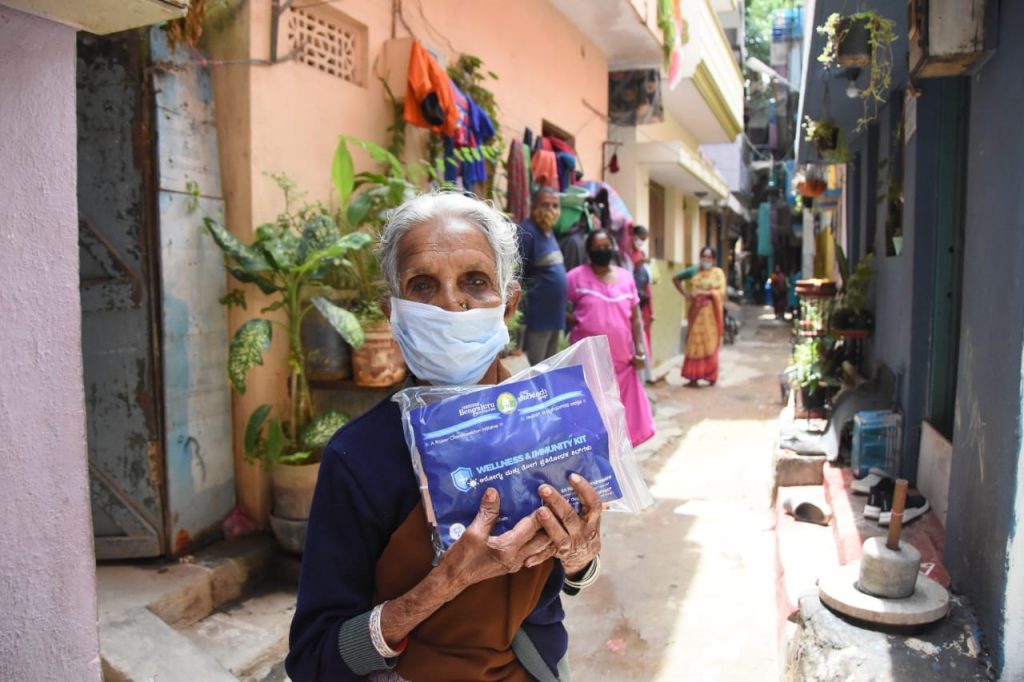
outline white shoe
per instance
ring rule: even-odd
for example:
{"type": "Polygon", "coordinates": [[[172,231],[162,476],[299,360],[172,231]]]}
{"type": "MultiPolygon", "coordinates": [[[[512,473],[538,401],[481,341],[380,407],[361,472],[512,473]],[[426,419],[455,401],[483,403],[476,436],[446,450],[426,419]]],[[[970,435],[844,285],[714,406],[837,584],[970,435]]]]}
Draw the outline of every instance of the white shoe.
{"type": "Polygon", "coordinates": [[[859,479],[854,479],[851,485],[851,491],[857,494],[868,495],[871,488],[878,484],[883,479],[889,477],[885,471],[877,468],[872,468],[866,477],[859,479]]]}

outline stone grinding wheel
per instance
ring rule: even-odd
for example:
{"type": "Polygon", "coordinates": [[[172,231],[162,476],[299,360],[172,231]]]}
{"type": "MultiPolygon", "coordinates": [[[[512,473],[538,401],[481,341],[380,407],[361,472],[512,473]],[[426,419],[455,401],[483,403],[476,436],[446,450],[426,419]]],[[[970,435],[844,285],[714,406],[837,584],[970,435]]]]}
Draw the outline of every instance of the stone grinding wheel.
{"type": "Polygon", "coordinates": [[[834,569],[819,579],[819,595],[823,603],[837,612],[868,623],[891,626],[919,626],[939,620],[946,616],[949,610],[949,595],[944,587],[930,578],[918,575],[912,596],[902,599],[881,598],[866,594],[857,588],[860,570],[860,561],[834,569]]]}
{"type": "Polygon", "coordinates": [[[943,618],[949,611],[949,596],[945,588],[929,578],[919,575],[920,557],[918,550],[907,543],[900,542],[907,487],[907,481],[900,479],[897,483],[893,504],[892,521],[887,539],[875,537],[866,540],[862,560],[834,570],[819,580],[819,594],[823,603],[841,613],[866,622],[882,625],[903,626],[922,625],[943,618]]]}

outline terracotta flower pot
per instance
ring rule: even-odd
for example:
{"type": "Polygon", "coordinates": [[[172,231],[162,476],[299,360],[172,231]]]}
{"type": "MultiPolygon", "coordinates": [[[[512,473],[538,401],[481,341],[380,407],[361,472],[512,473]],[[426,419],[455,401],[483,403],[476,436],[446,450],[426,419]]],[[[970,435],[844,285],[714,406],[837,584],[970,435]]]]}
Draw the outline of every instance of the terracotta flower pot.
{"type": "Polygon", "coordinates": [[[812,197],[810,198],[821,196],[827,190],[827,185],[825,181],[818,178],[809,178],[806,180],[798,184],[798,189],[804,197],[812,197]]]}
{"type": "Polygon", "coordinates": [[[276,517],[293,520],[308,520],[314,491],[320,464],[290,465],[275,463],[271,471],[271,482],[273,498],[273,512],[276,517]]]}
{"type": "Polygon", "coordinates": [[[392,334],[390,324],[386,320],[378,324],[364,329],[365,341],[361,349],[353,350],[352,357],[354,380],[357,385],[369,387],[385,387],[394,385],[405,379],[406,373],[405,363],[399,346],[392,334]]]}
{"type": "Polygon", "coordinates": [[[278,542],[284,549],[296,553],[302,553],[304,546],[312,500],[319,470],[319,463],[302,465],[287,465],[275,463],[271,471],[271,479],[273,510],[270,520],[271,529],[278,542]]]}

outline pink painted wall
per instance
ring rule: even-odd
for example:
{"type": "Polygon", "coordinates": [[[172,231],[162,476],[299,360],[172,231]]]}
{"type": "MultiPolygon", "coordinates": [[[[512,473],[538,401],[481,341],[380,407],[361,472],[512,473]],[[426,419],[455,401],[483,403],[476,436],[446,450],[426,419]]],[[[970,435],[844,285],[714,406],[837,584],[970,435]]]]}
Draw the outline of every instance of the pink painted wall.
{"type": "Polygon", "coordinates": [[[93,543],[88,482],[80,333],[76,189],[75,30],[0,6],[0,242],[0,320],[0,430],[4,445],[0,451],[0,582],[0,680],[100,680],[93,543]]]}

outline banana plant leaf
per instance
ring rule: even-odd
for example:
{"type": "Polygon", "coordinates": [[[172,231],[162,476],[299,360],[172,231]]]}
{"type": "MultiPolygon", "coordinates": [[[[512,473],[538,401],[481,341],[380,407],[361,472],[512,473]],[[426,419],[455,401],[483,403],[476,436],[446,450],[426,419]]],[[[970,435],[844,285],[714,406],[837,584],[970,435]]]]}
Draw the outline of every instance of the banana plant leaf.
{"type": "Polygon", "coordinates": [[[262,436],[261,435],[264,425],[271,411],[272,406],[268,404],[263,404],[255,410],[250,417],[246,428],[244,440],[244,446],[246,454],[251,457],[255,455],[262,436]]]}
{"type": "Polygon", "coordinates": [[[293,234],[287,233],[278,237],[264,241],[259,242],[261,248],[278,271],[292,271],[300,265],[299,254],[301,247],[301,240],[293,234]]]}
{"type": "Polygon", "coordinates": [[[339,307],[322,297],[317,296],[311,300],[321,314],[352,348],[359,350],[365,341],[365,335],[356,317],[349,311],[339,307]]]}
{"type": "Polygon", "coordinates": [[[216,220],[208,217],[204,219],[204,224],[215,241],[227,257],[235,261],[240,268],[250,273],[260,272],[270,269],[270,265],[258,250],[242,242],[216,220]]]}
{"type": "Polygon", "coordinates": [[[344,254],[351,250],[356,250],[366,247],[373,239],[364,232],[352,232],[340,238],[327,248],[311,253],[300,269],[304,272],[312,272],[318,269],[324,262],[331,261],[341,258],[344,254]]]}
{"type": "Polygon", "coordinates": [[[313,449],[324,448],[336,432],[350,421],[351,417],[343,412],[332,410],[318,416],[306,426],[301,435],[300,441],[303,447],[313,449]]]}
{"type": "Polygon", "coordinates": [[[354,190],[355,174],[353,161],[346,142],[346,138],[342,137],[337,145],[332,165],[332,180],[339,195],[339,199],[342,207],[347,206],[354,190]]]}
{"type": "Polygon", "coordinates": [[[248,272],[236,266],[226,265],[228,272],[239,282],[255,284],[264,294],[272,294],[280,289],[274,282],[267,278],[257,274],[248,272]]]}
{"type": "Polygon", "coordinates": [[[239,394],[244,394],[246,390],[246,379],[248,371],[254,366],[263,364],[263,353],[270,347],[272,338],[272,326],[269,321],[261,319],[254,319],[246,322],[239,327],[230,344],[228,367],[230,381],[239,394]]]}
{"type": "Polygon", "coordinates": [[[283,464],[290,465],[300,465],[309,462],[312,458],[314,452],[308,451],[299,451],[286,455],[282,455],[277,458],[277,461],[283,464]]]}
{"type": "Polygon", "coordinates": [[[284,435],[280,419],[272,419],[269,426],[266,447],[267,461],[272,462],[279,459],[286,445],[286,441],[284,435]]]}
{"type": "Polygon", "coordinates": [[[376,196],[371,189],[359,195],[349,204],[346,216],[346,219],[349,227],[355,229],[363,224],[373,206],[376,196]]]}
{"type": "Polygon", "coordinates": [[[318,213],[308,219],[303,226],[301,241],[298,248],[298,261],[304,264],[308,259],[310,254],[329,247],[338,239],[338,230],[336,222],[329,215],[318,213]]]}
{"type": "Polygon", "coordinates": [[[389,165],[391,172],[393,176],[404,177],[404,170],[402,162],[390,152],[375,143],[365,140],[361,140],[353,138],[349,138],[350,141],[366,150],[375,161],[389,165]]]}

